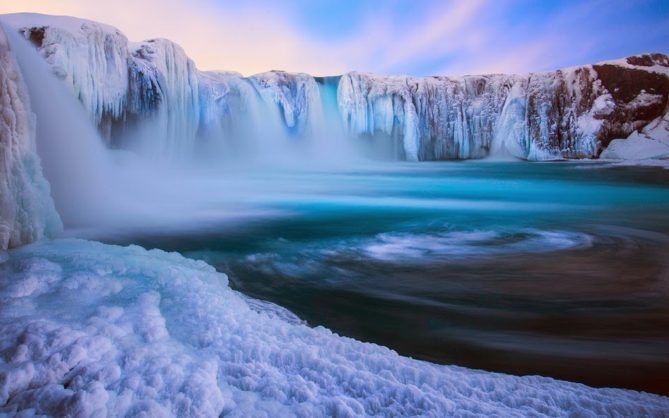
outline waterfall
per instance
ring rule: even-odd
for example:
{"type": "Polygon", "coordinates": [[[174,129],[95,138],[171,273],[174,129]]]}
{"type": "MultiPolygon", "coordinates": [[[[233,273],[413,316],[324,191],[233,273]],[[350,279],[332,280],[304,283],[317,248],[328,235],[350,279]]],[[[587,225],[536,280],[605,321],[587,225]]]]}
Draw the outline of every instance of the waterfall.
{"type": "Polygon", "coordinates": [[[109,209],[111,186],[108,179],[113,178],[110,161],[98,132],[79,102],[59,79],[55,77],[46,63],[28,41],[20,36],[17,31],[11,28],[5,28],[12,50],[20,68],[31,98],[32,109],[36,116],[36,133],[37,151],[42,161],[44,173],[51,186],[52,194],[57,208],[66,226],[75,226],[89,219],[91,214],[103,212],[109,209]]]}

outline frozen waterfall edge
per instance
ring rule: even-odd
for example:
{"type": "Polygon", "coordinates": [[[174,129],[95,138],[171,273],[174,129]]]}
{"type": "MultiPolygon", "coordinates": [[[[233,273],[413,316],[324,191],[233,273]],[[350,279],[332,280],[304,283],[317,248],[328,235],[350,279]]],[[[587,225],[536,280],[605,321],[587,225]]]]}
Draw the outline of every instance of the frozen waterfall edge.
{"type": "Polygon", "coordinates": [[[0,26],[0,103],[1,107],[0,120],[0,250],[18,246],[38,240],[43,237],[57,234],[63,227],[51,196],[49,184],[43,175],[39,156],[37,155],[35,133],[35,117],[31,109],[29,95],[18,65],[12,54],[10,44],[2,26],[0,26]]]}
{"type": "MultiPolygon", "coordinates": [[[[489,156],[506,156],[529,160],[598,158],[611,142],[639,134],[650,140],[669,140],[669,130],[653,128],[669,115],[669,57],[661,54],[645,54],[602,63],[524,75],[493,74],[456,77],[410,77],[351,72],[340,76],[336,91],[336,106],[323,106],[318,79],[307,74],[273,71],[248,77],[235,73],[199,71],[181,48],[168,40],[154,39],[132,44],[116,28],[82,19],[26,14],[3,16],[16,29],[35,44],[56,73],[74,91],[111,147],[140,149],[172,158],[192,155],[202,147],[208,155],[214,149],[223,156],[236,146],[252,147],[254,153],[277,146],[266,138],[291,143],[309,136],[326,136],[330,126],[322,121],[337,119],[343,124],[342,134],[359,143],[375,143],[386,148],[393,158],[417,161],[485,158],[489,156]],[[157,130],[165,135],[142,135],[146,130],[157,130]],[[99,85],[90,81],[102,77],[110,82],[99,85]],[[259,131],[258,120],[264,121],[259,131]]],[[[620,152],[606,155],[625,159],[620,152]]]]}

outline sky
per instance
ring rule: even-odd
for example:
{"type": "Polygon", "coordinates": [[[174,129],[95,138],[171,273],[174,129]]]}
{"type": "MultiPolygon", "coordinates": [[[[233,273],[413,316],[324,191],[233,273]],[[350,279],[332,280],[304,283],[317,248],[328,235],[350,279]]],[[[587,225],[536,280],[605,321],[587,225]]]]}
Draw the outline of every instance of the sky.
{"type": "Polygon", "coordinates": [[[29,12],[76,16],[103,22],[117,27],[132,41],[161,37],[170,39],[182,46],[201,70],[235,70],[246,75],[272,70],[282,70],[320,75],[332,75],[354,70],[393,74],[428,75],[455,75],[489,73],[520,73],[547,70],[607,60],[644,52],[669,53],[669,0],[594,0],[590,1],[478,0],[275,0],[240,1],[209,0],[2,0],[0,13],[29,12]]]}

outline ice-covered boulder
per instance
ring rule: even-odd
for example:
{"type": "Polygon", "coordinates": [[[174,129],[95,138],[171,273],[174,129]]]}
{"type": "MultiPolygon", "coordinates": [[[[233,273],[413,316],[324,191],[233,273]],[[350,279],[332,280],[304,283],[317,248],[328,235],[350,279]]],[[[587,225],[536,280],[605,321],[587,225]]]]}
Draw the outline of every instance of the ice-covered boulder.
{"type": "Polygon", "coordinates": [[[35,119],[30,107],[30,100],[19,68],[14,58],[4,31],[0,26],[0,251],[37,240],[46,235],[57,233],[62,226],[51,197],[48,183],[43,176],[39,158],[37,154],[35,140],[35,119]]]}
{"type": "Polygon", "coordinates": [[[669,159],[669,115],[665,115],[663,118],[659,118],[646,126],[640,131],[636,131],[625,139],[613,139],[600,157],[604,159],[637,160],[652,159],[669,159]]]}

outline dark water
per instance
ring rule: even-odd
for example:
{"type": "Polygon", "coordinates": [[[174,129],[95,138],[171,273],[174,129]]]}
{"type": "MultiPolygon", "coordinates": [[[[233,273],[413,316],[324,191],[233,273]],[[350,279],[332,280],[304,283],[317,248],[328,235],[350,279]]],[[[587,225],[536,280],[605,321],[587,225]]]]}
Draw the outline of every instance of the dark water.
{"type": "MultiPolygon", "coordinates": [[[[215,223],[161,233],[149,232],[106,240],[179,251],[190,257],[203,259],[229,275],[232,286],[248,295],[283,305],[314,326],[323,325],[342,335],[389,346],[401,354],[431,361],[522,375],[537,374],[599,386],[626,387],[669,395],[669,171],[655,168],[604,168],[590,164],[560,163],[466,163],[390,164],[363,170],[281,172],[245,175],[246,181],[262,187],[240,199],[239,207],[268,210],[243,221],[215,223]]],[[[229,190],[219,189],[215,192],[225,195],[229,190]]]]}

